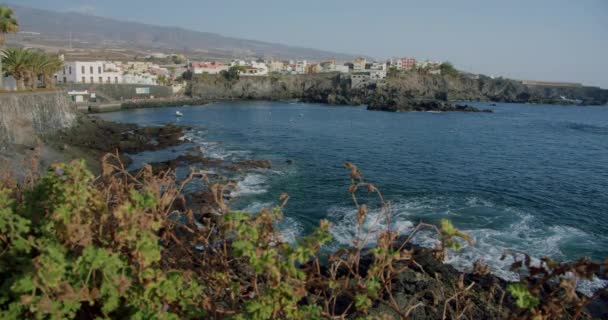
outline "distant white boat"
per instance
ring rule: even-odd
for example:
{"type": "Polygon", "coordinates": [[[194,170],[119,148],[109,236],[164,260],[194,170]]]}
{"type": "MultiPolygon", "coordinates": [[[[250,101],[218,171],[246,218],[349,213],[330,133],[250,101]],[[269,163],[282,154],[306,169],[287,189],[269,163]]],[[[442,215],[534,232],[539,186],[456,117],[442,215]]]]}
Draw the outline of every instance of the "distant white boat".
{"type": "Polygon", "coordinates": [[[176,117],[182,117],[183,115],[184,114],[179,111],[176,111],[175,114],[176,117]]]}

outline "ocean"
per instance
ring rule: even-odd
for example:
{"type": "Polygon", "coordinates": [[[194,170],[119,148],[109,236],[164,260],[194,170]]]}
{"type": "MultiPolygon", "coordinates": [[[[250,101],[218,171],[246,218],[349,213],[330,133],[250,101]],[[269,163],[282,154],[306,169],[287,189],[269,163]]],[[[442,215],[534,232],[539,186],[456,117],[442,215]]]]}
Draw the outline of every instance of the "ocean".
{"type": "MultiPolygon", "coordinates": [[[[189,147],[196,146],[208,157],[223,159],[270,159],[274,163],[271,169],[250,170],[232,177],[238,180],[231,204],[232,208],[257,212],[260,208],[279,204],[278,196],[285,191],[291,196],[280,226],[284,239],[290,241],[309,232],[323,217],[330,220],[335,247],[351,244],[356,224],[355,209],[347,191],[350,181],[344,162],[348,161],[357,165],[367,180],[375,184],[392,207],[391,228],[406,234],[420,221],[435,223],[446,217],[473,237],[474,245],[448,255],[447,261],[462,270],[467,270],[474,261],[481,258],[492,267],[494,273],[506,279],[515,279],[508,270],[511,260],[499,260],[507,249],[524,251],[537,258],[547,256],[564,261],[586,256],[599,260],[608,257],[608,108],[538,105],[469,103],[478,107],[494,109],[494,113],[428,113],[424,112],[396,113],[369,111],[364,107],[334,106],[288,102],[219,102],[205,106],[130,110],[98,115],[107,120],[134,123],[144,126],[174,123],[193,127],[187,134],[192,143],[169,150],[133,155],[135,168],[146,162],[167,160],[189,147]],[[177,110],[185,115],[180,118],[174,117],[177,110]]],[[[429,234],[423,234],[415,240],[422,245],[432,245],[435,241],[429,234]]]]}

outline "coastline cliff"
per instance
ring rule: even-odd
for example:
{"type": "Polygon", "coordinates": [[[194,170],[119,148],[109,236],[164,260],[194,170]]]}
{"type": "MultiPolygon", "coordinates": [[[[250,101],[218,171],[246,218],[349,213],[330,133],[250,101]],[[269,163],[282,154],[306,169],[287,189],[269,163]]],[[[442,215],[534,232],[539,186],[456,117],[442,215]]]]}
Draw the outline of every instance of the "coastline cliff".
{"type": "Polygon", "coordinates": [[[350,78],[346,75],[335,73],[304,75],[272,75],[265,77],[241,77],[237,79],[227,79],[220,75],[205,75],[195,76],[190,83],[187,93],[193,97],[212,100],[220,99],[275,100],[298,99],[304,102],[326,103],[337,105],[368,105],[369,110],[395,111],[440,110],[451,101],[490,101],[520,103],[564,104],[605,105],[608,101],[608,90],[592,87],[566,87],[525,85],[520,81],[505,79],[493,79],[483,76],[475,78],[464,75],[447,76],[423,74],[412,72],[388,78],[382,83],[352,88],[350,78]],[[421,101],[424,106],[420,108],[421,101]]]}

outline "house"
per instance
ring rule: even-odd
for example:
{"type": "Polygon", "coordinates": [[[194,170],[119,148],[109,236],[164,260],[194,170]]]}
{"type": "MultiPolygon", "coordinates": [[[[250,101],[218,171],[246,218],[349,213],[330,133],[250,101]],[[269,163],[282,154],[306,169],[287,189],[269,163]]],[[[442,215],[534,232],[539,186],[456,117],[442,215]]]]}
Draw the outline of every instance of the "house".
{"type": "Polygon", "coordinates": [[[138,61],[134,62],[127,62],[123,65],[125,69],[134,73],[143,73],[147,71],[154,64],[147,62],[141,62],[138,61]]]}
{"type": "Polygon", "coordinates": [[[398,69],[405,70],[412,70],[417,64],[417,62],[415,58],[402,58],[397,61],[398,69]]]}
{"type": "Polygon", "coordinates": [[[335,67],[335,71],[342,73],[349,73],[350,69],[348,65],[336,65],[335,67]]]}
{"type": "Polygon", "coordinates": [[[333,72],[348,73],[350,68],[346,65],[341,65],[337,64],[335,59],[330,59],[332,60],[321,62],[320,65],[320,72],[333,72]]]}
{"type": "Polygon", "coordinates": [[[295,64],[295,68],[294,72],[297,74],[302,74],[306,73],[306,70],[308,63],[306,60],[302,60],[300,61],[296,61],[295,64]]]}
{"type": "Polygon", "coordinates": [[[230,65],[231,67],[236,66],[241,67],[239,74],[247,76],[263,76],[268,75],[269,69],[266,63],[258,61],[233,60],[230,65]]]}
{"type": "Polygon", "coordinates": [[[270,73],[271,72],[282,72],[286,71],[286,65],[284,62],[280,61],[272,60],[274,61],[269,61],[267,64],[270,73]]]}
{"type": "Polygon", "coordinates": [[[70,62],[65,62],[63,70],[54,75],[57,83],[88,83],[92,84],[115,83],[122,83],[122,74],[115,64],[109,63],[102,61],[72,61],[70,62]]]}
{"type": "Polygon", "coordinates": [[[372,79],[373,79],[377,80],[386,78],[387,74],[387,64],[382,62],[371,62],[366,65],[366,69],[365,71],[369,72],[371,80],[372,79]]]}
{"type": "Polygon", "coordinates": [[[370,69],[365,71],[370,75],[370,79],[375,80],[380,80],[385,79],[387,75],[387,71],[385,70],[374,70],[370,69]]]}
{"type": "Polygon", "coordinates": [[[308,64],[306,67],[306,74],[315,74],[320,72],[321,70],[321,68],[319,64],[308,64]]]}
{"type": "Polygon", "coordinates": [[[194,74],[218,74],[222,71],[227,71],[231,67],[223,63],[213,61],[215,62],[191,62],[189,65],[189,70],[194,74]]]}
{"type": "Polygon", "coordinates": [[[365,70],[367,62],[365,58],[358,58],[354,60],[353,65],[353,71],[355,72],[359,72],[365,70]]]}
{"type": "Polygon", "coordinates": [[[326,61],[322,62],[319,64],[320,68],[320,72],[335,72],[336,67],[335,60],[329,60],[331,61],[326,61]]]}
{"type": "Polygon", "coordinates": [[[440,61],[426,60],[422,62],[418,62],[416,66],[420,68],[438,69],[441,66],[442,62],[440,61]]]}

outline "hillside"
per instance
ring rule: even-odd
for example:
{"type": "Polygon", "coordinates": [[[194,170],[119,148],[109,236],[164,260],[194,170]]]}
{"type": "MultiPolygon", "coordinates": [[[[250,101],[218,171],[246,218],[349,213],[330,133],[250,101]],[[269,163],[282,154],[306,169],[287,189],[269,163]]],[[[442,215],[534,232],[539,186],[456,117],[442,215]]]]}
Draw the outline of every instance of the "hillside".
{"type": "Polygon", "coordinates": [[[26,7],[11,4],[20,23],[22,31],[30,33],[40,33],[40,35],[33,34],[21,35],[16,38],[16,42],[42,44],[49,46],[69,46],[71,32],[71,44],[76,48],[113,48],[166,51],[176,51],[213,56],[236,57],[278,57],[286,59],[298,58],[309,59],[324,59],[334,57],[338,59],[352,59],[351,55],[273,43],[227,37],[218,34],[188,30],[182,28],[158,26],[112,19],[71,12],[65,13],[26,7]]]}

